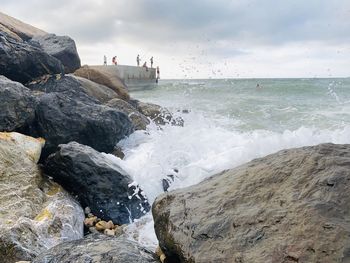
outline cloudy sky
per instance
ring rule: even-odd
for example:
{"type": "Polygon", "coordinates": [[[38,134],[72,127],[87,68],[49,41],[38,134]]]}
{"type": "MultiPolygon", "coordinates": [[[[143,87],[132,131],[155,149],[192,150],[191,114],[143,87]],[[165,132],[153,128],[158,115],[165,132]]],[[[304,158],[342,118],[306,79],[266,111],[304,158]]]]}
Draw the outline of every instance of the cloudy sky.
{"type": "Polygon", "coordinates": [[[146,62],[152,55],[156,65],[160,65],[162,78],[263,78],[278,77],[350,77],[350,0],[285,0],[281,1],[271,0],[59,0],[0,0],[0,11],[47,31],[61,35],[68,35],[75,39],[81,59],[83,64],[102,64],[104,53],[110,62],[112,57],[116,55],[120,64],[135,65],[137,53],[146,62]]]}

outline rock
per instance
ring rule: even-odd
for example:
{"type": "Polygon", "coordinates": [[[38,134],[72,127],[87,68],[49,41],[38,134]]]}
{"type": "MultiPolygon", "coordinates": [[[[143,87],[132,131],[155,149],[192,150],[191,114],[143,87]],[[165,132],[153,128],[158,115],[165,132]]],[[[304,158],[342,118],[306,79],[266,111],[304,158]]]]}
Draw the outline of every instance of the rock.
{"type": "Polygon", "coordinates": [[[83,234],[83,227],[82,220],[84,219],[82,209],[77,202],[72,199],[62,188],[55,184],[42,178],[40,170],[36,163],[39,158],[43,140],[39,139],[38,140],[18,133],[0,133],[0,262],[5,263],[11,263],[21,260],[30,260],[35,256],[45,250],[66,240],[70,240],[81,238],[83,234]]]}
{"type": "Polygon", "coordinates": [[[111,220],[107,222],[102,220],[103,221],[99,221],[98,224],[97,222],[95,226],[98,231],[102,231],[108,229],[113,229],[114,227],[114,225],[112,221],[111,220]]]}
{"type": "Polygon", "coordinates": [[[143,192],[135,183],[128,174],[124,171],[119,166],[104,155],[87,146],[79,144],[75,142],[70,142],[72,143],[60,145],[58,151],[53,155],[49,157],[44,169],[46,173],[51,176],[68,191],[77,197],[83,207],[89,206],[93,214],[106,221],[111,220],[117,224],[130,223],[131,219],[139,218],[149,210],[150,206],[143,192]]]}
{"type": "Polygon", "coordinates": [[[30,90],[18,82],[14,82],[10,80],[3,76],[0,76],[0,99],[1,103],[0,120],[0,131],[13,131],[22,129],[32,123],[34,119],[35,115],[35,107],[36,101],[34,96],[32,96],[30,90]]]}
{"type": "Polygon", "coordinates": [[[146,103],[136,100],[132,100],[131,103],[137,110],[145,116],[148,117],[157,124],[160,125],[170,124],[179,126],[183,126],[183,120],[180,118],[174,118],[173,116],[168,109],[162,107],[158,105],[150,103],[146,103]]]}
{"type": "Polygon", "coordinates": [[[99,234],[99,231],[94,227],[89,227],[89,232],[93,234],[99,234]]]}
{"type": "Polygon", "coordinates": [[[95,262],[108,263],[124,263],[128,262],[139,263],[157,263],[154,253],[123,236],[117,237],[111,237],[104,235],[93,234],[88,236],[83,239],[61,244],[45,252],[37,257],[32,263],[68,263],[72,262],[77,263],[95,262]]]}
{"type": "Polygon", "coordinates": [[[81,86],[89,96],[94,98],[98,100],[99,102],[104,103],[116,98],[120,98],[120,96],[114,91],[106,86],[96,83],[85,78],[80,77],[73,75],[69,75],[71,76],[78,80],[81,85],[81,86]]]}
{"type": "Polygon", "coordinates": [[[156,233],[161,247],[166,256],[181,262],[350,262],[350,223],[350,145],[321,144],[317,146],[286,150],[250,162],[241,166],[214,176],[197,185],[164,194],[157,198],[152,206],[156,233]]]}
{"type": "Polygon", "coordinates": [[[129,94],[128,93],[126,85],[117,77],[119,76],[112,75],[102,71],[97,68],[95,68],[85,65],[79,69],[74,72],[74,75],[85,78],[94,82],[105,86],[111,89],[118,94],[119,97],[124,100],[129,100],[130,98],[129,94]]]}
{"type": "Polygon", "coordinates": [[[3,32],[0,32],[0,70],[1,74],[14,81],[20,82],[24,84],[38,77],[48,74],[56,74],[63,73],[63,67],[60,61],[49,55],[39,48],[22,41],[19,41],[3,32]]]}
{"type": "Polygon", "coordinates": [[[104,232],[105,235],[111,236],[115,236],[116,234],[116,230],[114,229],[105,229],[104,232]]]}
{"type": "Polygon", "coordinates": [[[91,209],[89,207],[85,207],[84,212],[86,215],[90,214],[91,213],[91,209]]]}
{"type": "Polygon", "coordinates": [[[54,57],[59,60],[63,64],[65,73],[71,73],[78,69],[81,66],[79,57],[74,40],[67,36],[57,36],[54,34],[46,34],[44,35],[37,35],[32,38],[30,42],[38,43],[41,48],[48,54],[54,57]]]}
{"type": "MultiPolygon", "coordinates": [[[[99,151],[104,152],[112,152],[117,142],[130,134],[133,130],[132,123],[126,115],[111,108],[106,106],[99,105],[89,101],[89,99],[80,100],[64,94],[56,93],[49,93],[40,97],[40,100],[35,110],[36,118],[32,130],[36,131],[37,135],[45,138],[46,142],[43,154],[43,159],[49,154],[55,151],[59,144],[75,141],[90,146],[99,151]]],[[[34,132],[29,133],[34,135],[34,132]]]]}
{"type": "Polygon", "coordinates": [[[117,110],[125,113],[129,117],[133,124],[135,128],[135,130],[146,130],[146,126],[151,122],[147,119],[147,117],[142,114],[135,108],[132,105],[125,101],[120,99],[113,99],[106,103],[106,105],[117,110]]]}
{"type": "Polygon", "coordinates": [[[66,76],[56,75],[46,75],[41,77],[41,78],[31,82],[26,85],[29,89],[38,94],[42,95],[45,93],[58,93],[66,95],[77,100],[85,102],[91,104],[102,104],[98,100],[90,96],[82,86],[80,82],[74,77],[70,75],[66,76]]]}
{"type": "Polygon", "coordinates": [[[86,227],[90,227],[94,226],[97,221],[97,217],[95,216],[87,218],[85,218],[84,223],[84,224],[86,227]]]}
{"type": "Polygon", "coordinates": [[[6,27],[7,31],[12,33],[12,35],[16,35],[20,40],[22,40],[26,41],[30,39],[34,36],[44,35],[47,34],[46,32],[23,22],[7,15],[1,12],[0,13],[0,26],[2,26],[2,30],[0,31],[6,31],[4,30],[6,27]]]}

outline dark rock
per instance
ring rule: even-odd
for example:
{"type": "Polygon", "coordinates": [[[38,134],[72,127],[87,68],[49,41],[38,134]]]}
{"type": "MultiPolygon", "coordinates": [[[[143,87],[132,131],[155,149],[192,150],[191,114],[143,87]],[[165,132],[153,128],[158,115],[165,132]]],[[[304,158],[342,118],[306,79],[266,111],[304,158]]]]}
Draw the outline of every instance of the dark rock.
{"type": "Polygon", "coordinates": [[[106,104],[106,105],[117,110],[125,113],[129,117],[133,124],[135,128],[135,130],[145,130],[147,125],[151,122],[147,119],[147,117],[142,114],[135,108],[132,105],[125,101],[120,99],[114,99],[110,101],[106,104]]]}
{"type": "Polygon", "coordinates": [[[102,154],[87,146],[73,142],[67,144],[59,145],[59,151],[49,157],[45,166],[45,172],[52,177],[67,190],[72,194],[77,196],[79,201],[83,207],[89,206],[93,214],[106,221],[111,220],[116,224],[121,224],[130,223],[130,219],[140,218],[151,208],[141,189],[135,184],[129,175],[116,164],[102,154]]]}
{"type": "Polygon", "coordinates": [[[59,144],[66,143],[72,141],[76,141],[83,144],[88,145],[101,152],[112,152],[117,142],[127,136],[134,130],[131,122],[125,114],[103,105],[99,105],[91,101],[87,96],[82,100],[69,96],[63,93],[49,93],[41,96],[35,112],[36,118],[33,126],[30,132],[32,135],[35,131],[38,136],[45,138],[46,142],[43,152],[43,157],[45,157],[50,153],[54,152],[59,144]]]}
{"type": "Polygon", "coordinates": [[[13,131],[23,129],[28,126],[33,122],[35,115],[35,107],[36,101],[34,96],[32,96],[30,90],[25,87],[21,84],[17,82],[12,81],[3,76],[0,76],[0,99],[1,103],[0,120],[0,131],[13,131]]]}
{"type": "Polygon", "coordinates": [[[157,124],[159,125],[163,125],[168,124],[179,126],[183,126],[184,122],[182,118],[175,118],[168,109],[152,103],[146,103],[136,100],[131,100],[130,103],[141,113],[147,117],[148,117],[157,124]]]}
{"type": "Polygon", "coordinates": [[[48,93],[53,93],[55,92],[66,95],[77,100],[85,102],[91,104],[101,104],[98,100],[88,94],[84,88],[78,80],[73,76],[63,76],[59,74],[57,75],[46,75],[34,81],[27,84],[26,86],[31,90],[35,92],[48,93]]]}
{"type": "Polygon", "coordinates": [[[125,236],[115,237],[109,237],[105,235],[92,234],[83,239],[61,244],[45,252],[37,257],[32,263],[85,263],[89,262],[104,263],[126,263],[130,262],[137,263],[156,263],[157,261],[154,253],[134,242],[129,240],[125,236]]]}
{"type": "Polygon", "coordinates": [[[44,51],[27,43],[16,39],[0,31],[0,70],[1,74],[14,81],[20,82],[24,84],[36,78],[46,74],[57,74],[63,72],[63,67],[60,61],[44,52],[44,51]]]}
{"type": "Polygon", "coordinates": [[[54,34],[47,34],[45,35],[37,35],[32,38],[30,42],[38,43],[41,48],[48,54],[58,59],[63,64],[65,73],[72,73],[81,66],[79,57],[74,40],[67,36],[57,36],[54,34]]]}
{"type": "Polygon", "coordinates": [[[350,145],[321,144],[317,146],[286,150],[276,153],[214,176],[197,185],[165,194],[157,198],[153,205],[153,212],[156,233],[163,251],[169,259],[174,258],[181,262],[350,262],[350,223],[350,145]]]}

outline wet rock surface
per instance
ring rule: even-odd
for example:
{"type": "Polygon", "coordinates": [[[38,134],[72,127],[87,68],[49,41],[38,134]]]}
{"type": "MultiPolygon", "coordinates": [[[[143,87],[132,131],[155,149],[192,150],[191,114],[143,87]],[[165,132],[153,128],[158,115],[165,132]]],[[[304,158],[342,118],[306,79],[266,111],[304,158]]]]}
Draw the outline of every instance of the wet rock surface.
{"type": "Polygon", "coordinates": [[[36,78],[46,74],[57,74],[63,72],[63,67],[60,61],[49,55],[41,49],[12,37],[4,32],[0,32],[0,70],[1,74],[14,81],[20,82],[24,84],[36,78]]]}
{"type": "Polygon", "coordinates": [[[43,51],[59,60],[63,64],[65,73],[72,73],[81,66],[79,57],[74,40],[67,36],[58,36],[54,34],[47,34],[43,35],[36,35],[31,39],[31,43],[38,44],[43,51]]]}
{"type": "Polygon", "coordinates": [[[129,240],[123,236],[117,237],[110,237],[103,235],[96,234],[87,236],[83,239],[61,244],[53,248],[38,256],[32,263],[84,263],[88,262],[105,263],[124,263],[128,262],[139,263],[154,263],[158,262],[155,258],[154,253],[134,242],[129,240]]]}
{"type": "Polygon", "coordinates": [[[5,263],[11,263],[21,260],[30,260],[37,255],[45,250],[66,240],[74,240],[83,236],[83,225],[82,221],[84,218],[83,210],[76,201],[69,197],[65,191],[56,184],[44,179],[39,168],[36,163],[40,157],[40,152],[44,141],[30,137],[17,133],[0,133],[0,262],[5,263]]]}
{"type": "Polygon", "coordinates": [[[82,100],[67,95],[63,93],[57,93],[55,92],[42,95],[35,110],[36,117],[31,134],[35,133],[39,136],[45,138],[46,142],[43,154],[44,157],[55,151],[59,144],[75,141],[90,146],[99,151],[104,152],[112,152],[117,142],[130,134],[133,130],[133,125],[126,115],[111,108],[91,102],[92,99],[84,95],[82,100]]]}
{"type": "Polygon", "coordinates": [[[346,262],[350,261],[350,227],[349,223],[350,213],[350,145],[321,144],[317,146],[286,150],[258,159],[236,168],[212,177],[197,185],[158,196],[153,206],[153,212],[156,233],[161,247],[167,258],[180,262],[346,262]]]}
{"type": "Polygon", "coordinates": [[[142,114],[135,108],[132,105],[125,101],[120,99],[114,99],[109,101],[106,105],[119,111],[123,112],[128,115],[128,116],[132,122],[135,128],[135,130],[145,130],[147,125],[151,123],[150,122],[147,118],[147,117],[142,114]]]}
{"type": "Polygon", "coordinates": [[[60,184],[71,193],[76,196],[83,207],[88,206],[93,214],[106,221],[112,220],[116,224],[120,224],[130,223],[130,220],[143,216],[150,208],[148,201],[140,188],[133,181],[130,176],[115,163],[111,161],[104,155],[87,146],[79,144],[75,142],[59,146],[59,151],[49,157],[45,166],[45,172],[54,178],[54,180],[60,184]]]}
{"type": "Polygon", "coordinates": [[[136,100],[131,100],[130,102],[140,113],[149,118],[157,124],[160,125],[170,124],[173,125],[183,126],[183,119],[179,118],[175,118],[168,109],[152,103],[147,103],[136,100]]]}
{"type": "Polygon", "coordinates": [[[30,125],[33,121],[35,116],[35,106],[36,102],[35,97],[31,94],[30,90],[25,87],[21,84],[17,82],[13,82],[5,77],[0,75],[0,99],[1,103],[0,118],[0,131],[12,131],[20,129],[30,125]]]}

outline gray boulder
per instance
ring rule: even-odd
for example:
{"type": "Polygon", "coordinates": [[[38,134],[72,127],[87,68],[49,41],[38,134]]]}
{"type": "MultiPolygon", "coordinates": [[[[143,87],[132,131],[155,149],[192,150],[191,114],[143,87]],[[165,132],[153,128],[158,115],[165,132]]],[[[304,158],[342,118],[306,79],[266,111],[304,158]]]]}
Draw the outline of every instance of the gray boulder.
{"type": "Polygon", "coordinates": [[[182,118],[175,118],[169,110],[165,108],[155,104],[151,103],[147,103],[136,100],[131,100],[130,102],[140,113],[149,118],[155,123],[158,125],[162,125],[169,124],[179,126],[183,126],[184,122],[182,118]]]}
{"type": "Polygon", "coordinates": [[[350,223],[350,145],[321,144],[317,146],[286,150],[255,160],[236,168],[214,176],[197,185],[165,194],[157,198],[152,206],[156,233],[163,251],[169,259],[173,258],[177,262],[305,262],[350,262],[350,223]]]}
{"type": "Polygon", "coordinates": [[[92,96],[90,96],[86,90],[81,84],[74,76],[68,75],[63,76],[59,74],[57,75],[46,75],[38,79],[27,84],[26,86],[31,90],[37,95],[42,95],[45,93],[57,93],[66,95],[77,100],[85,102],[89,104],[102,104],[92,96]]]}
{"type": "Polygon", "coordinates": [[[44,138],[46,142],[43,154],[43,158],[55,151],[59,144],[75,141],[90,146],[99,151],[104,152],[112,152],[117,142],[130,134],[133,130],[133,125],[127,116],[123,113],[117,111],[109,107],[97,104],[88,97],[84,95],[81,99],[70,96],[64,93],[58,93],[54,92],[42,95],[35,110],[36,118],[30,134],[35,134],[44,138]]]}
{"type": "Polygon", "coordinates": [[[154,263],[158,262],[154,253],[134,242],[129,240],[125,236],[115,237],[110,237],[103,235],[98,235],[90,235],[82,239],[70,242],[63,243],[39,255],[32,263],[85,263],[89,262],[100,263],[125,263],[129,262],[138,263],[154,263]]]}
{"type": "Polygon", "coordinates": [[[147,125],[151,123],[150,122],[147,118],[147,117],[142,114],[135,108],[132,105],[125,101],[121,99],[114,99],[109,101],[106,105],[119,111],[123,112],[128,115],[128,116],[132,122],[135,128],[135,130],[145,130],[147,125]]]}
{"type": "Polygon", "coordinates": [[[36,102],[35,98],[31,93],[29,89],[25,87],[21,84],[17,82],[13,82],[5,77],[0,75],[0,99],[1,103],[0,120],[0,131],[13,131],[23,129],[28,126],[33,122],[35,115],[35,106],[36,102]]]}
{"type": "Polygon", "coordinates": [[[31,39],[31,43],[36,43],[48,54],[58,59],[63,64],[65,73],[72,73],[81,66],[79,57],[74,40],[67,36],[57,36],[54,34],[48,34],[44,35],[36,35],[31,39]]]}
{"type": "Polygon", "coordinates": [[[150,206],[143,192],[127,173],[115,163],[102,154],[87,146],[73,142],[67,144],[63,144],[59,146],[59,150],[54,154],[49,156],[45,165],[44,171],[69,192],[77,197],[83,207],[89,207],[93,214],[106,221],[111,220],[116,224],[123,224],[130,223],[131,220],[139,218],[150,210],[150,206]]]}
{"type": "Polygon", "coordinates": [[[5,263],[13,263],[19,260],[30,260],[47,249],[62,242],[82,238],[83,234],[83,226],[84,214],[82,209],[78,203],[74,200],[58,185],[42,177],[40,169],[37,164],[44,141],[41,139],[36,139],[17,133],[0,133],[0,262],[5,263]]]}
{"type": "Polygon", "coordinates": [[[0,32],[0,70],[1,74],[14,81],[20,82],[24,84],[36,78],[46,74],[54,74],[63,73],[63,66],[59,60],[49,55],[41,49],[22,41],[20,41],[3,32],[0,32]]]}

